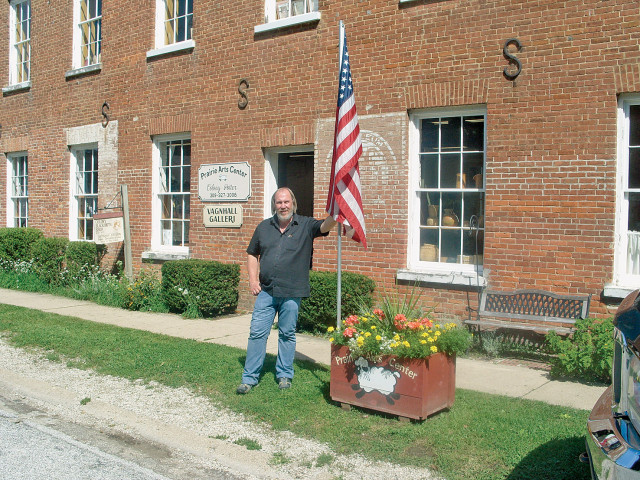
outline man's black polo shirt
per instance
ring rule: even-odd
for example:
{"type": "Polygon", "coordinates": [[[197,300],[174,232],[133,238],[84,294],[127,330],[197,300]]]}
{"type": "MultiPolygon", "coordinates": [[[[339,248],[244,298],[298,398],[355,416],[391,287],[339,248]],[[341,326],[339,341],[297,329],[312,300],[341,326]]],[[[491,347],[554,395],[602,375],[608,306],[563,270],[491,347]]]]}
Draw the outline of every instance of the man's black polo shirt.
{"type": "Polygon", "coordinates": [[[274,297],[308,297],[310,292],[309,281],[309,271],[314,239],[319,236],[326,236],[328,232],[323,234],[320,230],[323,221],[308,217],[294,214],[290,223],[284,232],[280,232],[279,223],[276,215],[261,222],[257,227],[247,249],[248,254],[258,256],[260,265],[259,278],[262,289],[274,297]]]}

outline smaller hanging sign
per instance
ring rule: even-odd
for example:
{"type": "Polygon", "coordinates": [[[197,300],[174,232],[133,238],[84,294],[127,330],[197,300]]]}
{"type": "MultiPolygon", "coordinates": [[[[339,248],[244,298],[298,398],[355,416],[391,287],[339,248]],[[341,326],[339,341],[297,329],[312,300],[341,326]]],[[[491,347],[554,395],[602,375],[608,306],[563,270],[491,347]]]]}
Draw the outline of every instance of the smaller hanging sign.
{"type": "Polygon", "coordinates": [[[203,210],[203,221],[205,227],[221,227],[240,228],[243,222],[243,211],[242,206],[235,204],[219,204],[214,206],[205,206],[203,210]]]}
{"type": "Polygon", "coordinates": [[[94,239],[96,244],[107,244],[120,242],[124,240],[124,229],[123,212],[113,212],[109,213],[93,214],[94,226],[94,239]]]}

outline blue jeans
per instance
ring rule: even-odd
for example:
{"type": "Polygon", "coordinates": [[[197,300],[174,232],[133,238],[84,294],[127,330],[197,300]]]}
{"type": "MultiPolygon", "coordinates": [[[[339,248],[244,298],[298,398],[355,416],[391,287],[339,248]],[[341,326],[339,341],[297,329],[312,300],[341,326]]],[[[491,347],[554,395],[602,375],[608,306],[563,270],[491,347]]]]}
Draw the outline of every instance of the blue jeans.
{"type": "Polygon", "coordinates": [[[295,354],[296,340],[295,332],[300,302],[300,298],[286,297],[273,297],[265,291],[261,291],[256,299],[252,316],[245,363],[242,378],[242,384],[257,385],[265,358],[267,341],[276,315],[278,313],[278,326],[279,330],[278,351],[276,366],[276,378],[293,378],[293,363],[295,354]]]}

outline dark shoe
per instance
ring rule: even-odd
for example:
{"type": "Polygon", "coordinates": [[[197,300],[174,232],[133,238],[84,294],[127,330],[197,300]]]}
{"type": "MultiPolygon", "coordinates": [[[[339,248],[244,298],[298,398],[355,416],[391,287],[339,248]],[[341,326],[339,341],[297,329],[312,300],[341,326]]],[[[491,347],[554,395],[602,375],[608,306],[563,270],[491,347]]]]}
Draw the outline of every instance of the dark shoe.
{"type": "Polygon", "coordinates": [[[240,385],[239,386],[236,391],[237,394],[241,394],[243,395],[249,393],[254,386],[255,385],[245,384],[244,383],[240,385]]]}
{"type": "Polygon", "coordinates": [[[282,377],[278,379],[278,383],[279,389],[283,390],[291,388],[291,379],[284,377],[282,377]]]}

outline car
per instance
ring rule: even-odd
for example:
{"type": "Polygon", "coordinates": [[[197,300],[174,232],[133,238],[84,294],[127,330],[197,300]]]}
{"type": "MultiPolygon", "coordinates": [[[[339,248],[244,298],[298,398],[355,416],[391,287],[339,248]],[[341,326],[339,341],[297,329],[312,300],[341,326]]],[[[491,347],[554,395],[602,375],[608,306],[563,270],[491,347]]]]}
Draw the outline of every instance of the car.
{"type": "Polygon", "coordinates": [[[600,397],[593,408],[587,421],[586,452],[581,455],[581,460],[590,464],[592,480],[640,480],[640,290],[636,290],[627,296],[620,305],[614,317],[614,349],[611,384],[600,397]]]}

